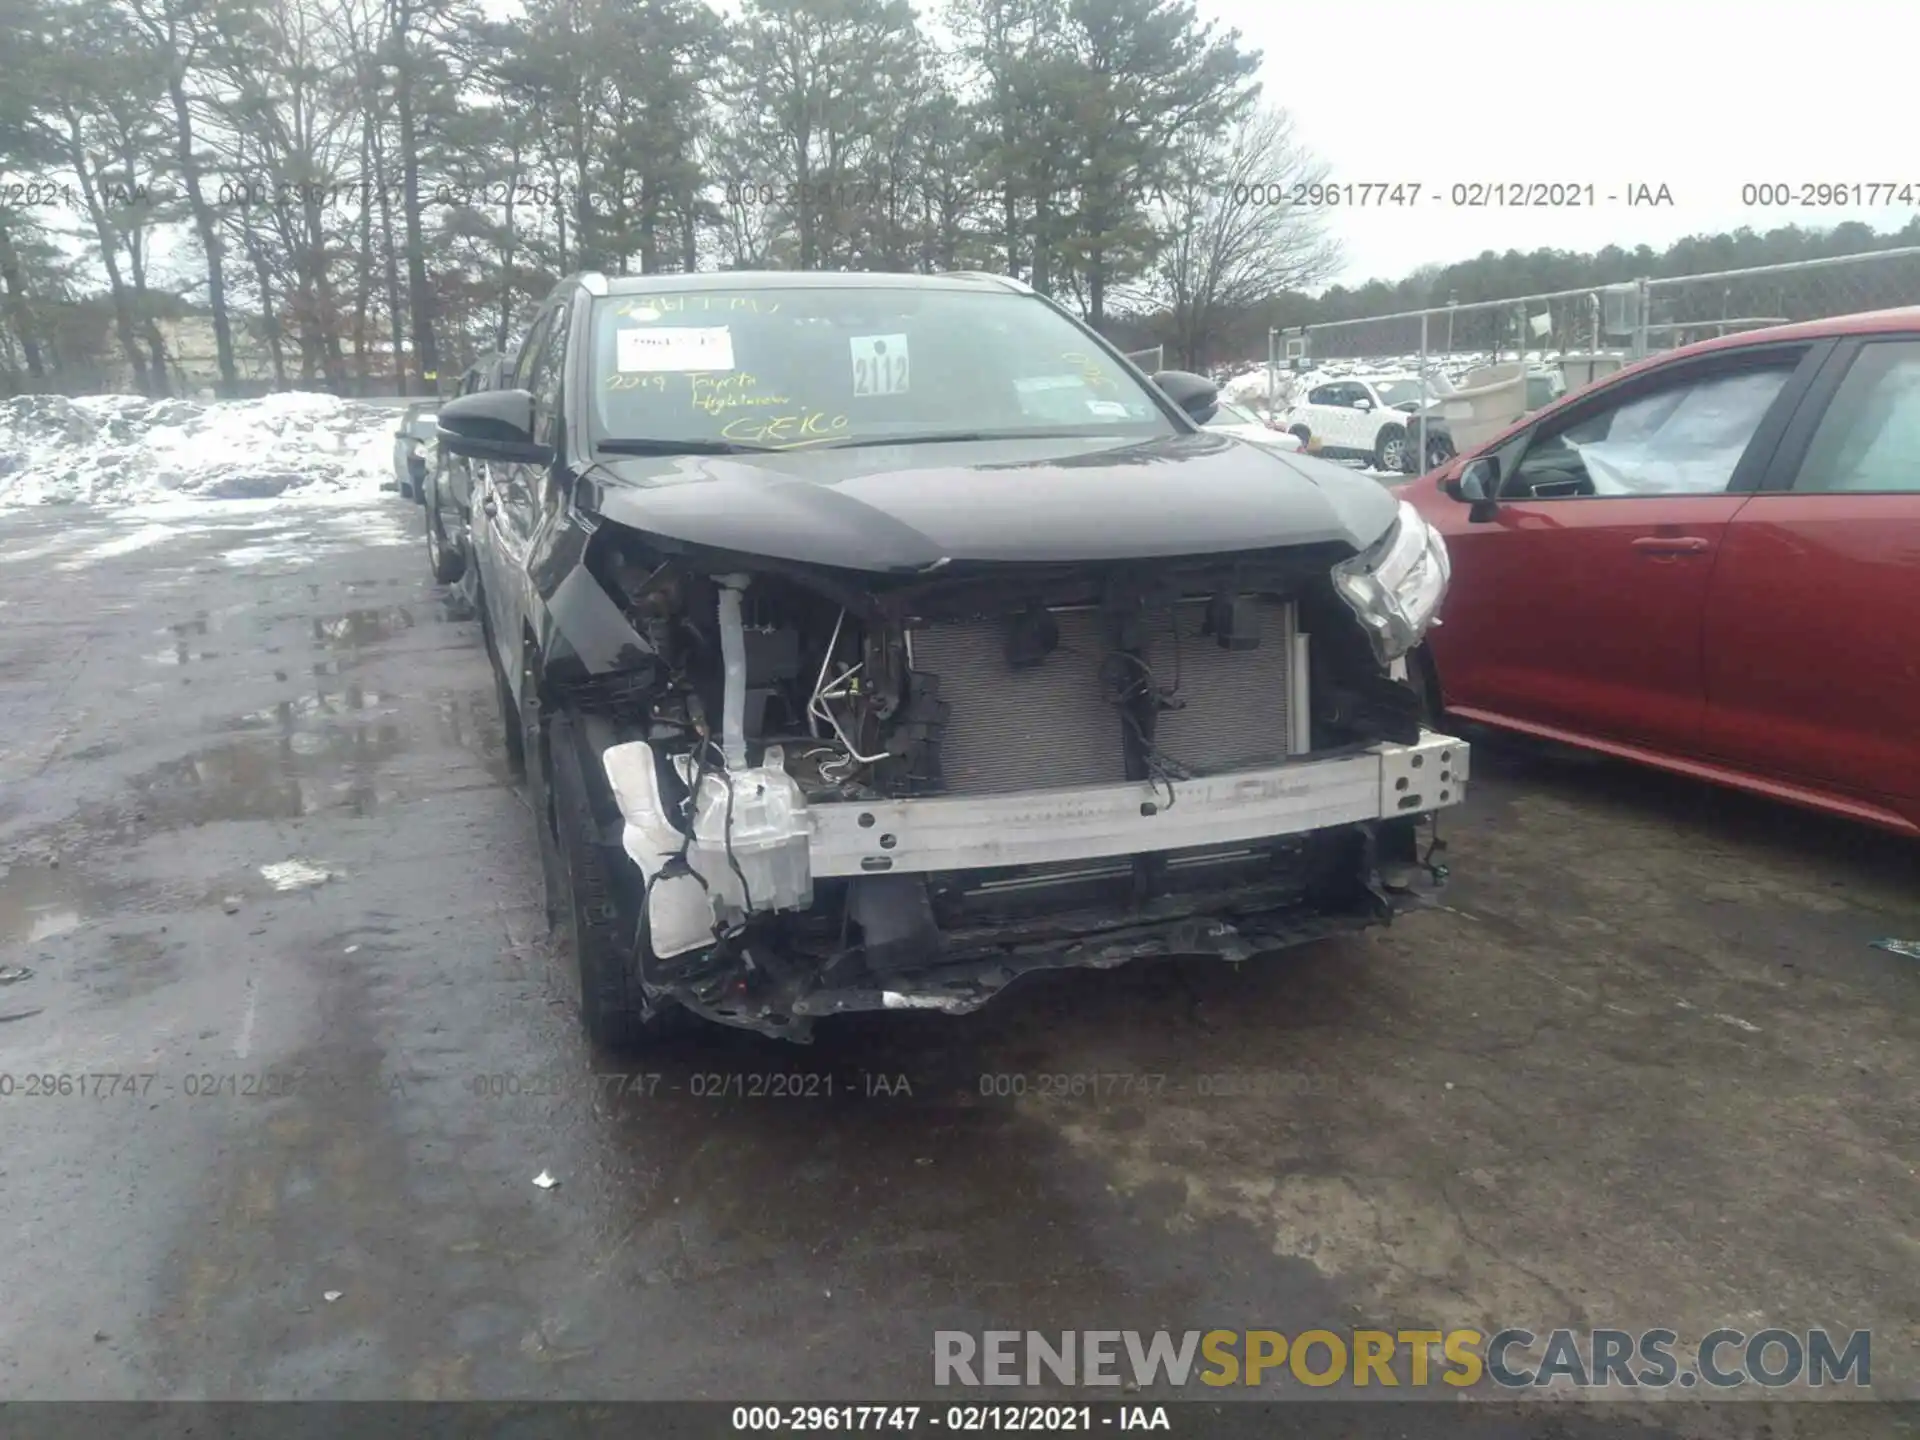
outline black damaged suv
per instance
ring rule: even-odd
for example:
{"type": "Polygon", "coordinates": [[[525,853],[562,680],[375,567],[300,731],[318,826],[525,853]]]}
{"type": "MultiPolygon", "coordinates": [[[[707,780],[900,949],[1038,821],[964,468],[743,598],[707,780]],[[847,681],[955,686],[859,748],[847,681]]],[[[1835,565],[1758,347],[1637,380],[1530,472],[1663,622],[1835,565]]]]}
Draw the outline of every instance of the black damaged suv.
{"type": "Polygon", "coordinates": [[[1430,729],[1403,662],[1436,611],[1449,576],[1442,539],[1373,479],[1201,429],[1217,401],[1210,381],[1175,371],[1149,379],[1082,322],[1018,282],[988,275],[721,274],[569,279],[543,305],[504,380],[441,408],[440,444],[480,464],[473,543],[482,621],[514,753],[535,804],[552,921],[572,930],[588,1033],[610,1045],[640,1042],[677,1011],[800,1040],[820,1016],[862,1009],[972,1011],[1025,972],[1181,953],[1238,958],[1389,919],[1424,889],[1415,827],[1463,797],[1468,747],[1430,729]]]}

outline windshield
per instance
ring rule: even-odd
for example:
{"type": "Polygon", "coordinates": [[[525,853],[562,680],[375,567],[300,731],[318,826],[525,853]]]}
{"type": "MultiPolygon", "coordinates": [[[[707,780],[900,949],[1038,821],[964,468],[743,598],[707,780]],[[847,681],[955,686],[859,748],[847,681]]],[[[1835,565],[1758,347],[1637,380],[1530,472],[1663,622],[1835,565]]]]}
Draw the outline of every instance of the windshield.
{"type": "Polygon", "coordinates": [[[1559,373],[1534,373],[1527,376],[1527,392],[1526,403],[1529,409],[1536,409],[1545,406],[1564,392],[1564,383],[1559,373]]]}
{"type": "Polygon", "coordinates": [[[592,342],[597,442],[790,449],[831,444],[900,442],[956,436],[1008,437],[1073,435],[1142,437],[1174,433],[1174,427],[1141,384],[1046,302],[1019,294],[898,287],[709,290],[596,300],[592,342]]]}
{"type": "Polygon", "coordinates": [[[1422,399],[1421,388],[1416,379],[1374,381],[1373,388],[1384,406],[1391,408],[1408,403],[1417,403],[1422,399]]]}

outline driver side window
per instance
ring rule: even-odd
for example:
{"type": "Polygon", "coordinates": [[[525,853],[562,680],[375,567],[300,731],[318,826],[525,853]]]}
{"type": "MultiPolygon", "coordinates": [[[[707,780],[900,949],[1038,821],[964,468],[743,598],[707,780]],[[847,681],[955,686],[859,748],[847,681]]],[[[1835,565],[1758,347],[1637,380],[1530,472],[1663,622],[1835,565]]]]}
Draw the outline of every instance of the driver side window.
{"type": "Polygon", "coordinates": [[[530,325],[519,349],[512,374],[512,387],[533,392],[536,388],[533,376],[534,367],[556,312],[550,309],[538,315],[530,325]]]}
{"type": "Polygon", "coordinates": [[[534,439],[543,444],[555,444],[555,431],[562,409],[563,366],[569,331],[571,306],[564,304],[554,312],[552,323],[547,327],[539,353],[534,361],[527,385],[534,398],[534,439]]]}
{"type": "Polygon", "coordinates": [[[1724,494],[1755,432],[1795,368],[1797,356],[1764,366],[1700,376],[1579,414],[1535,435],[1501,487],[1504,498],[1547,499],[1665,494],[1724,494]]]}

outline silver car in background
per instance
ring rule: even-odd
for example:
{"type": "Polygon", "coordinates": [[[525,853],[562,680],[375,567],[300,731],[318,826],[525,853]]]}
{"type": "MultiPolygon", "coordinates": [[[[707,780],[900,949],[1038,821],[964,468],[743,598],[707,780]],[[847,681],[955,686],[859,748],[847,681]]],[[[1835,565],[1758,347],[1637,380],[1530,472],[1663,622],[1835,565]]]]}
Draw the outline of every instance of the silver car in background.
{"type": "Polygon", "coordinates": [[[424,497],[424,483],[431,457],[428,447],[436,441],[439,400],[427,400],[408,405],[396,429],[393,452],[396,487],[403,497],[418,502],[424,497]]]}

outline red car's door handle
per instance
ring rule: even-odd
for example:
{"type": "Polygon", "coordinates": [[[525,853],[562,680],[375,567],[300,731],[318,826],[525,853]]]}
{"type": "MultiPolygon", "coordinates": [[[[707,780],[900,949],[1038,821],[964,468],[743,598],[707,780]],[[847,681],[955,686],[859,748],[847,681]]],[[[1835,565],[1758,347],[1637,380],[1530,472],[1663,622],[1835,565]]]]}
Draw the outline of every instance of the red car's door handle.
{"type": "Polygon", "coordinates": [[[1634,539],[1631,543],[1633,548],[1641,551],[1665,554],[1699,553],[1710,549],[1710,542],[1703,537],[1689,536],[1645,536],[1634,539]]]}

